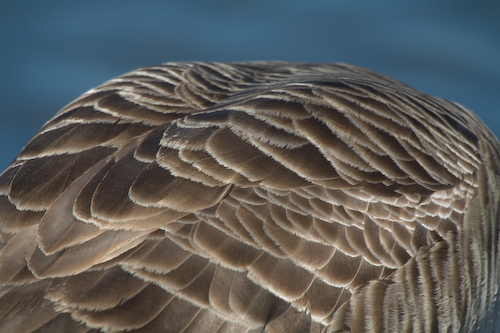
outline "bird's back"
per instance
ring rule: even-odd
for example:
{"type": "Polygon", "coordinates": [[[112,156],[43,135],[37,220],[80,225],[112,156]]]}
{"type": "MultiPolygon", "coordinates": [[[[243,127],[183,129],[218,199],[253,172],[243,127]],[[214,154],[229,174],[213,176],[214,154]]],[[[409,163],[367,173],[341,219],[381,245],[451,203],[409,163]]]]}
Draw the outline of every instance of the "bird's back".
{"type": "Polygon", "coordinates": [[[5,331],[112,331],[129,330],[181,332],[270,332],[367,331],[380,332],[427,331],[454,332],[472,330],[476,322],[492,319],[499,281],[499,142],[476,116],[462,106],[422,93],[382,75],[350,65],[254,62],[229,64],[211,63],[173,63],[140,69],[104,83],[68,105],[43,127],[0,177],[0,330],[5,331]]]}

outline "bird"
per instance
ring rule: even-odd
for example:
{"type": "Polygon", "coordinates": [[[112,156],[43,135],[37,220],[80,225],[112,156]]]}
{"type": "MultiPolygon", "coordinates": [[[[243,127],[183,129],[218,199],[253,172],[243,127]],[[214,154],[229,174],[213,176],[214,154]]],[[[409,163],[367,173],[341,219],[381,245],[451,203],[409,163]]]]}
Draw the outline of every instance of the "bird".
{"type": "Polygon", "coordinates": [[[420,92],[398,81],[368,69],[341,63],[318,64],[271,61],[228,63],[206,62],[174,62],[141,68],[105,82],[69,104],[48,121],[0,176],[0,332],[449,332],[492,331],[500,312],[498,304],[500,240],[499,221],[500,143],[477,116],[459,104],[420,92]]]}

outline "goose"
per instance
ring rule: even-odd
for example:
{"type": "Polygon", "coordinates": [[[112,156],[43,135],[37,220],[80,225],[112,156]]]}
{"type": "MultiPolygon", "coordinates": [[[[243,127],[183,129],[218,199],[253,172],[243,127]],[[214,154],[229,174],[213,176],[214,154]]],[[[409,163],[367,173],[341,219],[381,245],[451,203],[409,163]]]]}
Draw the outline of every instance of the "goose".
{"type": "Polygon", "coordinates": [[[500,240],[499,221],[500,143],[478,117],[461,105],[422,93],[382,74],[347,64],[260,62],[229,63],[179,62],[143,68],[124,74],[88,91],[49,120],[0,176],[0,331],[5,332],[375,332],[448,332],[491,331],[500,311],[498,305],[500,240]]]}

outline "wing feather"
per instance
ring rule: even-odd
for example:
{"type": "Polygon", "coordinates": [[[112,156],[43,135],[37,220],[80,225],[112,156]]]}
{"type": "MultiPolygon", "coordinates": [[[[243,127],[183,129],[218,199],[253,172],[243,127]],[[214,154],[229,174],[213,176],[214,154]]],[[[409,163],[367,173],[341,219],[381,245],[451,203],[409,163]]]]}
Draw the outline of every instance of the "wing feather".
{"type": "Polygon", "coordinates": [[[3,330],[99,330],[252,332],[266,329],[271,332],[356,330],[360,331],[467,330],[486,312],[498,286],[497,236],[499,143],[474,115],[458,105],[419,92],[380,74],[345,64],[297,64],[276,62],[232,63],[173,63],[140,69],[104,83],[67,106],[43,127],[0,177],[0,325],[3,330]]]}

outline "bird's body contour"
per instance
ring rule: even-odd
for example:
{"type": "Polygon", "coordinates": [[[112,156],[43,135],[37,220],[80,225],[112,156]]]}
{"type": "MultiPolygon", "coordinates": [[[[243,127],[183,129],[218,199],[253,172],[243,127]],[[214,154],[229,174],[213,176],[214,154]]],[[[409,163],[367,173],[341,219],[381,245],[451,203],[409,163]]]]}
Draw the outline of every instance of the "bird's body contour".
{"type": "Polygon", "coordinates": [[[499,183],[500,147],[496,138],[474,114],[457,104],[424,94],[381,74],[345,64],[306,64],[279,62],[252,62],[248,63],[172,63],[139,69],[107,82],[68,105],[43,127],[0,177],[0,331],[71,331],[260,332],[368,331],[373,332],[463,332],[492,326],[499,283],[499,183]]]}

